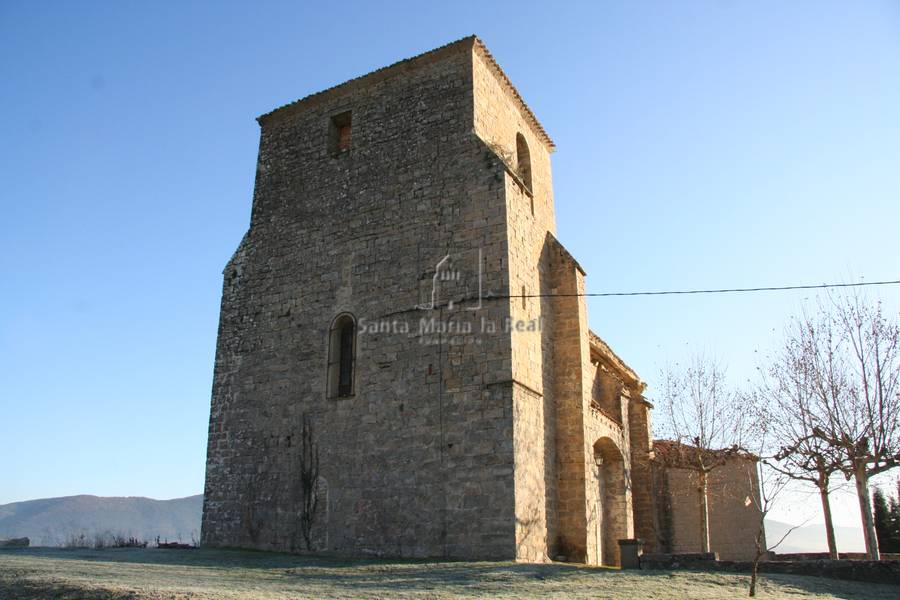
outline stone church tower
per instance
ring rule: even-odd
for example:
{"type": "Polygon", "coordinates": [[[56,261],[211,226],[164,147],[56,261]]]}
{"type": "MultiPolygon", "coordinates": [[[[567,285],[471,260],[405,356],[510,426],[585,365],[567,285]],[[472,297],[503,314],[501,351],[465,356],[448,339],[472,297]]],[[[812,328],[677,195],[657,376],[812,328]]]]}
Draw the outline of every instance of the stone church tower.
{"type": "Polygon", "coordinates": [[[202,533],[203,545],[306,550],[301,521],[311,518],[310,549],[347,554],[541,560],[559,557],[596,564],[617,564],[619,538],[657,539],[651,481],[650,405],[642,396],[644,384],[588,327],[583,269],[556,239],[550,157],[554,144],[481,41],[470,37],[288,104],[260,117],[261,137],[250,227],[225,270],[212,399],[202,533]],[[308,423],[319,464],[315,505],[311,510],[303,486],[303,422],[308,423]]]}

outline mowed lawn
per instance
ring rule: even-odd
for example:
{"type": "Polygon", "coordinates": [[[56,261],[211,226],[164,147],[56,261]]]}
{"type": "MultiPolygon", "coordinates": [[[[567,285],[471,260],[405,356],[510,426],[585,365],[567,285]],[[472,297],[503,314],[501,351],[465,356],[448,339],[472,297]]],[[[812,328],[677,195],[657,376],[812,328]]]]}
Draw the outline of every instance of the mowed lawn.
{"type": "MultiPolygon", "coordinates": [[[[33,548],[0,550],[0,598],[60,598],[83,599],[131,598],[172,599],[394,598],[596,598],[634,600],[648,598],[733,599],[747,596],[747,575],[674,571],[624,571],[569,565],[528,565],[500,562],[445,562],[337,559],[230,550],[184,550],[126,549],[80,550],[33,548]]],[[[763,577],[759,596],[765,598],[849,598],[898,599],[899,587],[815,578],[776,575],[763,577]]]]}

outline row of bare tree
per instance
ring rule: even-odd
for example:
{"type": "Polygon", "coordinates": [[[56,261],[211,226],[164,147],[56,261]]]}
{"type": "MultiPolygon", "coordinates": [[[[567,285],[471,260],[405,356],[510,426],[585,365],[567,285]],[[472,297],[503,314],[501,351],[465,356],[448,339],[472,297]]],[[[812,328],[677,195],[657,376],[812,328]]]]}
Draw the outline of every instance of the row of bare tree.
{"type": "Polygon", "coordinates": [[[880,302],[869,301],[862,294],[828,295],[790,321],[780,347],[759,366],[760,377],[743,391],[728,387],[724,368],[714,359],[697,355],[686,367],[669,367],[664,371],[661,404],[665,433],[692,449],[693,466],[699,473],[698,502],[701,518],[701,548],[709,552],[707,486],[708,474],[737,453],[753,453],[761,459],[759,464],[768,474],[760,473],[761,492],[749,495],[764,517],[787,480],[802,481],[818,489],[824,514],[830,556],[838,558],[829,498],[836,474],[854,481],[859,502],[867,555],[872,560],[880,559],[869,491],[869,478],[900,466],[900,327],[896,314],[886,315],[880,302]]]}
{"type": "Polygon", "coordinates": [[[895,315],[891,318],[885,315],[880,303],[868,301],[861,295],[827,297],[813,310],[802,314],[790,322],[783,346],[771,362],[758,392],[771,401],[770,422],[773,440],[779,445],[771,464],[792,478],[809,482],[818,488],[824,513],[830,556],[837,557],[829,500],[831,477],[837,473],[854,480],[861,514],[867,555],[872,561],[880,558],[870,498],[869,478],[900,466],[900,326],[895,315]]]}

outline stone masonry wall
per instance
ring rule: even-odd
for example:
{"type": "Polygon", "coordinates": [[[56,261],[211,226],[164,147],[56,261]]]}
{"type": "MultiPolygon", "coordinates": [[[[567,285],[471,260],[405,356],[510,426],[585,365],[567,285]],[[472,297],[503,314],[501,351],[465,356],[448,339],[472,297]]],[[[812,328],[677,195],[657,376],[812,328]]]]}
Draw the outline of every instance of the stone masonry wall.
{"type": "MultiPolygon", "coordinates": [[[[510,316],[515,326],[511,327],[511,366],[514,385],[514,442],[517,558],[533,562],[547,560],[555,537],[556,519],[556,451],[551,332],[553,328],[553,317],[544,298],[514,297],[510,303],[510,316]]],[[[497,76],[484,52],[477,48],[473,55],[474,121],[476,134],[495,150],[508,167],[505,178],[510,294],[514,296],[547,294],[551,291],[542,275],[546,270],[546,233],[555,231],[550,160],[550,150],[532,127],[506,82],[497,76]],[[528,190],[516,173],[516,134],[524,135],[529,148],[532,188],[528,190]]]]}
{"type": "MultiPolygon", "coordinates": [[[[629,397],[622,395],[619,402],[625,427],[621,426],[599,411],[591,407],[589,397],[584,399],[585,427],[583,468],[589,475],[586,486],[587,528],[587,563],[592,564],[619,565],[619,549],[617,543],[611,543],[605,529],[615,530],[617,539],[634,537],[634,521],[632,509],[631,456],[629,440],[628,419],[629,397]],[[624,480],[620,483],[609,480],[610,471],[607,465],[611,461],[608,456],[603,469],[598,468],[595,463],[596,446],[603,442],[616,448],[617,452],[614,460],[621,461],[621,467],[612,472],[621,475],[624,480]],[[615,498],[602,497],[600,493],[602,488],[610,488],[614,483],[617,494],[615,498]],[[606,544],[597,543],[606,537],[606,544]],[[605,478],[601,485],[601,477],[605,478]]],[[[594,376],[599,371],[595,369],[584,370],[594,376]]]]}
{"type": "MultiPolygon", "coordinates": [[[[584,272],[568,252],[553,238],[549,236],[547,246],[548,284],[551,293],[560,296],[552,299],[550,313],[553,324],[551,357],[554,373],[554,404],[556,411],[557,486],[558,528],[556,551],[572,561],[582,561],[592,564],[618,564],[618,548],[599,540],[610,537],[603,528],[611,527],[623,538],[633,536],[633,519],[631,501],[629,431],[592,406],[593,391],[607,384],[596,382],[600,372],[591,362],[587,308],[584,296],[584,272]],[[619,464],[615,472],[622,474],[619,496],[613,499],[601,497],[601,487],[610,483],[602,470],[595,463],[595,445],[602,442],[613,447],[619,464]],[[602,550],[604,544],[608,550],[604,559],[602,550]],[[615,507],[607,506],[612,501],[615,507]]],[[[619,386],[620,399],[612,403],[620,407],[620,420],[627,424],[629,398],[619,386]]]]}
{"type": "Polygon", "coordinates": [[[552,299],[551,307],[553,315],[553,367],[555,375],[553,390],[556,412],[557,494],[557,528],[556,551],[571,561],[583,561],[587,558],[585,485],[587,473],[584,464],[584,421],[582,364],[584,349],[579,332],[586,326],[586,312],[580,308],[580,298],[572,296],[583,291],[583,280],[577,264],[554,237],[548,248],[550,271],[548,275],[552,293],[560,296],[552,299]]]}
{"type": "Polygon", "coordinates": [[[502,325],[510,317],[506,199],[506,170],[494,151],[474,134],[472,44],[470,39],[306,99],[261,118],[260,153],[250,229],[225,271],[211,411],[202,537],[203,545],[300,550],[298,468],[299,429],[304,415],[310,420],[320,449],[322,488],[328,490],[313,527],[314,549],[351,554],[485,558],[516,558],[516,490],[515,469],[513,418],[516,407],[533,407],[536,401],[514,392],[509,335],[479,335],[483,319],[502,325]],[[326,398],[327,345],[329,325],[342,312],[349,312],[358,320],[354,397],[326,398]],[[497,295],[478,311],[461,310],[476,300],[467,286],[441,298],[433,311],[414,308],[429,298],[436,264],[450,253],[470,281],[479,264],[485,293],[497,295]],[[327,146],[331,116],[352,110],[350,152],[333,157],[327,146]]]}
{"type": "MultiPolygon", "coordinates": [[[[734,459],[710,472],[708,483],[710,550],[718,553],[721,560],[752,560],[755,549],[755,538],[759,524],[759,514],[756,504],[745,502],[751,492],[758,495],[758,482],[752,462],[742,459],[734,459]]],[[[664,541],[666,546],[659,551],[678,553],[700,552],[700,511],[697,496],[697,474],[694,470],[673,467],[663,468],[656,466],[655,478],[664,478],[668,497],[660,499],[660,509],[669,513],[661,516],[661,520],[668,520],[671,524],[671,538],[664,541]]]]}
{"type": "Polygon", "coordinates": [[[550,156],[552,144],[480,42],[468,38],[292,103],[260,117],[261,139],[250,227],[225,270],[211,409],[202,544],[293,551],[306,549],[301,535],[300,428],[305,418],[311,423],[321,459],[320,500],[313,525],[311,550],[347,554],[543,560],[563,553],[569,560],[617,564],[617,539],[643,531],[648,493],[633,488],[648,479],[649,409],[638,391],[603,376],[592,360],[585,298],[565,295],[585,292],[584,271],[556,239],[550,156]],[[327,392],[330,327],[343,314],[351,314],[357,323],[352,395],[337,398],[327,392]],[[526,185],[516,151],[528,146],[531,186],[526,185]],[[601,389],[611,416],[590,406],[595,389],[601,389]],[[600,446],[607,457],[599,468],[594,455],[600,446]]]}
{"type": "Polygon", "coordinates": [[[657,544],[657,531],[659,527],[654,503],[653,482],[649,453],[651,445],[651,408],[648,402],[644,401],[636,390],[632,390],[628,424],[630,433],[632,501],[634,516],[634,536],[644,540],[647,552],[655,552],[657,544]]]}

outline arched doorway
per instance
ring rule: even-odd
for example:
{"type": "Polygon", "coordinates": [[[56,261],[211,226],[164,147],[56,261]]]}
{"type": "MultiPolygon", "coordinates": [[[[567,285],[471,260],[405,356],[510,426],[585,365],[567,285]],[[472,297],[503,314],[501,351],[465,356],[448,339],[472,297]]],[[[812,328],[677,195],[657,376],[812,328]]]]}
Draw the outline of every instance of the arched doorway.
{"type": "Polygon", "coordinates": [[[598,563],[602,565],[620,566],[620,558],[618,540],[627,537],[627,512],[626,475],[623,456],[613,440],[605,436],[594,443],[594,459],[598,489],[594,536],[596,536],[598,563]]]}

